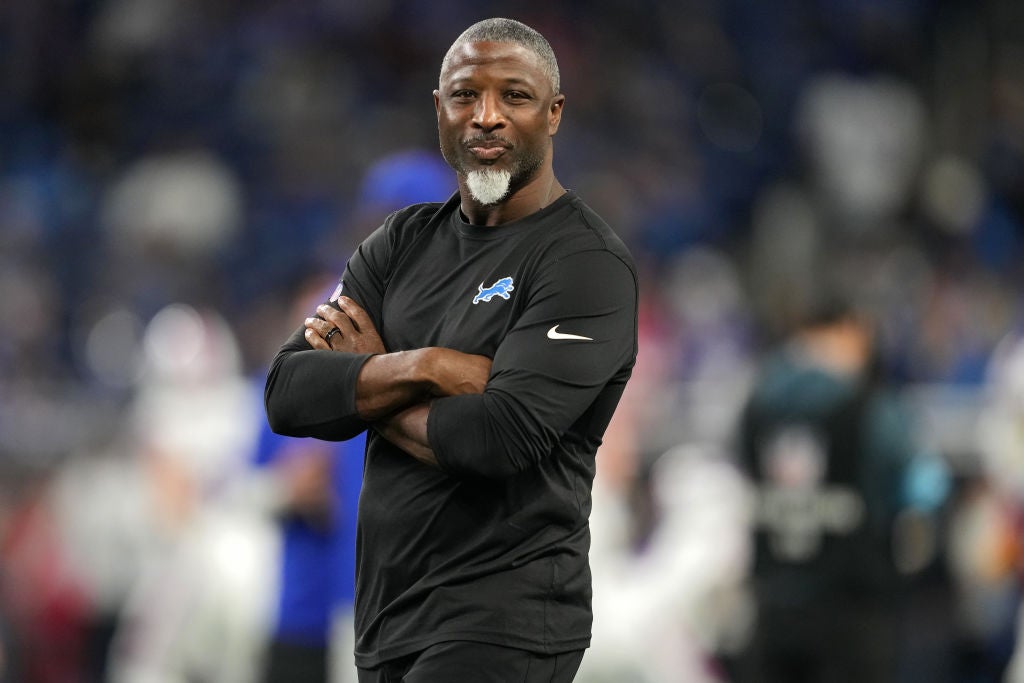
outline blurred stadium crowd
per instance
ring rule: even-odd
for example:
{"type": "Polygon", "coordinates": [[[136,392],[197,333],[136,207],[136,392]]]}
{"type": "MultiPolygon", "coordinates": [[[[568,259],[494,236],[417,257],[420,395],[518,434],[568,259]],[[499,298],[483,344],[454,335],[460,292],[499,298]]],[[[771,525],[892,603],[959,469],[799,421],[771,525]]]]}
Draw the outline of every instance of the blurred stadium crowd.
{"type": "Polygon", "coordinates": [[[598,613],[588,681],[726,681],[729,655],[742,647],[743,588],[749,567],[749,501],[733,464],[738,417],[762,361],[813,305],[822,288],[837,289],[875,318],[880,369],[908,406],[907,429],[950,473],[930,548],[913,564],[919,606],[909,611],[902,681],[1012,681],[1020,591],[1024,497],[1024,4],[1017,0],[651,0],[544,3],[392,0],[8,0],[0,12],[0,681],[253,681],[271,605],[276,528],[261,513],[248,464],[263,420],[259,389],[264,366],[299,320],[293,306],[300,287],[318,280],[328,293],[351,251],[397,202],[446,197],[455,184],[438,160],[431,94],[443,52],[465,26],[485,16],[513,16],[542,31],[559,56],[567,108],[556,142],[555,170],[628,241],[642,272],[641,349],[634,378],[599,457],[594,550],[598,613]]]}

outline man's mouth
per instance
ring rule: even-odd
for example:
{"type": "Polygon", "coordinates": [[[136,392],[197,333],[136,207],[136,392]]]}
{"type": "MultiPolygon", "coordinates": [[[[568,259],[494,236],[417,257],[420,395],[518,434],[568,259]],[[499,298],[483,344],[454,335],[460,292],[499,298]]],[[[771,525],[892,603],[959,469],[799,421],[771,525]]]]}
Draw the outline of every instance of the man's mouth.
{"type": "Polygon", "coordinates": [[[506,141],[498,139],[474,139],[467,142],[467,149],[477,158],[483,160],[495,160],[505,153],[510,146],[506,141]]]}
{"type": "Polygon", "coordinates": [[[495,160],[505,153],[505,148],[498,146],[491,147],[479,146],[470,147],[470,152],[479,159],[484,160],[495,160]]]}

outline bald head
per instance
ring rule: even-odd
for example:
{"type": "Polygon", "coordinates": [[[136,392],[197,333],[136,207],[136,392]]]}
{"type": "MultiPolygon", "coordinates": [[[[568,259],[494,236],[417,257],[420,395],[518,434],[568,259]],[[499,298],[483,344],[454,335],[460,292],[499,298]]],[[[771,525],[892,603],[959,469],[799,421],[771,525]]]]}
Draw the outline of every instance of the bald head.
{"type": "Polygon", "coordinates": [[[550,45],[540,33],[526,25],[515,20],[504,18],[491,18],[479,22],[466,29],[455,41],[447,52],[442,62],[440,74],[442,79],[449,66],[453,55],[462,45],[475,42],[495,42],[515,44],[531,52],[537,57],[539,66],[550,81],[553,95],[560,93],[560,77],[556,58],[550,45]]]}

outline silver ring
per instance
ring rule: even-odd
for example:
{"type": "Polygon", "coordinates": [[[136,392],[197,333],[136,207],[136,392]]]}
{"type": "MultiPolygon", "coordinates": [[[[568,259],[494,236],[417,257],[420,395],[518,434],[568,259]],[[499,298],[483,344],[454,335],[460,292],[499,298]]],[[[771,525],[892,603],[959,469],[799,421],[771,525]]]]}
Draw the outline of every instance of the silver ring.
{"type": "Polygon", "coordinates": [[[331,340],[332,336],[340,332],[339,327],[332,327],[325,336],[325,340],[329,345],[331,340]]]}

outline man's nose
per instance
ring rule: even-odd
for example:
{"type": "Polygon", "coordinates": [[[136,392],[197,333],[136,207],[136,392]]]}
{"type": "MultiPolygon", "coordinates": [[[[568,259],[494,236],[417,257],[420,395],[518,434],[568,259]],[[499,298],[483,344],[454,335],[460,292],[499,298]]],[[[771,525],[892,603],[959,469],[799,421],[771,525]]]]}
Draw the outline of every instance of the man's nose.
{"type": "Polygon", "coordinates": [[[500,100],[496,95],[484,94],[479,97],[474,111],[473,124],[478,127],[488,131],[502,127],[505,122],[505,117],[502,109],[500,100]]]}

